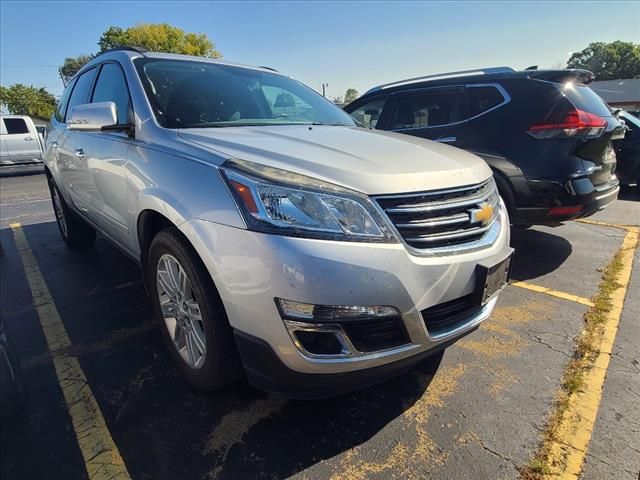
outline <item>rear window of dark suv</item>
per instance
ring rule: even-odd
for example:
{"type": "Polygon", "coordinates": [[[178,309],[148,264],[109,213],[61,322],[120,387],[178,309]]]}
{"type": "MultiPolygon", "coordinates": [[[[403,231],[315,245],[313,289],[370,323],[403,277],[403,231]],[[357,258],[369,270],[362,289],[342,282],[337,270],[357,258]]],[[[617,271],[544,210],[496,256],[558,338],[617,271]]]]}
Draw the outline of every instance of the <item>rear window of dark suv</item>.
{"type": "Polygon", "coordinates": [[[563,95],[567,97],[574,106],[579,109],[602,117],[611,116],[612,114],[609,108],[603,100],[590,88],[584,85],[575,85],[570,82],[560,85],[556,85],[563,95]]]}

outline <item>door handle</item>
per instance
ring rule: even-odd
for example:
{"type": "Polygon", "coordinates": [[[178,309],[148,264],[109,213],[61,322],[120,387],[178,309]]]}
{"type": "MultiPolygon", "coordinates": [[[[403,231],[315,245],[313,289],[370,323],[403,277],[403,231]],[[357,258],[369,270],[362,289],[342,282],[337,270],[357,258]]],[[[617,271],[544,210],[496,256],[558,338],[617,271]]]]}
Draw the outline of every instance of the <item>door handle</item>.
{"type": "Polygon", "coordinates": [[[32,141],[33,139],[33,137],[27,137],[23,140],[28,141],[32,141]]]}
{"type": "Polygon", "coordinates": [[[76,151],[75,149],[74,155],[79,158],[83,158],[85,157],[85,153],[84,153],[83,149],[77,149],[76,151]]]}
{"type": "Polygon", "coordinates": [[[453,136],[448,136],[450,137],[444,137],[436,139],[436,141],[444,143],[452,143],[457,141],[457,137],[453,136]]]}

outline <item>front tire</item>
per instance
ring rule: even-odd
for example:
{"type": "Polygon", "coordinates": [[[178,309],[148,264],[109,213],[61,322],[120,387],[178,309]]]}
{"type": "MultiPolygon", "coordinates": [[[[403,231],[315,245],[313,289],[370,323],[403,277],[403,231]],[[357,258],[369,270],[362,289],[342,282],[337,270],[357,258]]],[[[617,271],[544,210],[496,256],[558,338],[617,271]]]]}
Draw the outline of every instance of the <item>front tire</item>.
{"type": "Polygon", "coordinates": [[[240,362],[233,335],[222,301],[208,272],[195,252],[185,239],[174,229],[166,229],[156,235],[149,247],[147,281],[156,316],[160,321],[162,333],[171,355],[179,370],[195,388],[202,390],[215,390],[224,387],[237,377],[240,370],[240,362]]]}
{"type": "Polygon", "coordinates": [[[57,224],[62,237],[69,248],[76,249],[83,249],[93,244],[96,238],[96,231],[89,225],[77,216],[68,206],[55,183],[53,178],[49,177],[48,182],[57,224]]]}

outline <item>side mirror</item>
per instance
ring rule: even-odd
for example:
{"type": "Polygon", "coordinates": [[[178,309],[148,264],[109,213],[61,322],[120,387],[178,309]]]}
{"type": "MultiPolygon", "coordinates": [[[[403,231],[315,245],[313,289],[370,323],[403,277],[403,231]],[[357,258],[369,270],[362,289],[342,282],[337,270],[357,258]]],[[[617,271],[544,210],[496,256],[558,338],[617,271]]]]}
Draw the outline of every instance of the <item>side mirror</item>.
{"type": "Polygon", "coordinates": [[[67,127],[69,130],[90,131],[99,131],[106,127],[110,127],[117,124],[117,112],[115,102],[102,102],[78,105],[72,108],[69,116],[67,119],[67,127]]]}

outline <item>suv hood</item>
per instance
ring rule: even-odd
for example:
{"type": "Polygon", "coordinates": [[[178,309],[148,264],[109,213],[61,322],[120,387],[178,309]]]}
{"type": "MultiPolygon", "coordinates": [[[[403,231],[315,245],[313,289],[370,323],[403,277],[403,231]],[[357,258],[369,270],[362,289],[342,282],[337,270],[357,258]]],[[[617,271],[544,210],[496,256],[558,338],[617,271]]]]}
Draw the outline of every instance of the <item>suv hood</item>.
{"type": "Polygon", "coordinates": [[[178,130],[178,135],[185,141],[224,156],[236,158],[290,171],[323,180],[371,195],[431,190],[480,183],[491,176],[491,171],[484,161],[475,155],[447,145],[405,135],[341,126],[310,126],[287,125],[281,126],[186,129],[178,130]]]}

